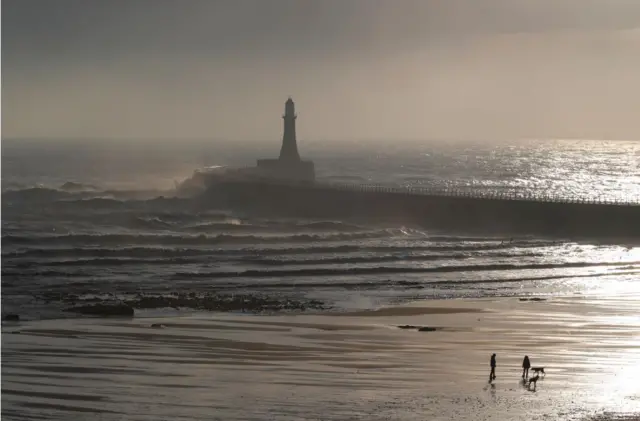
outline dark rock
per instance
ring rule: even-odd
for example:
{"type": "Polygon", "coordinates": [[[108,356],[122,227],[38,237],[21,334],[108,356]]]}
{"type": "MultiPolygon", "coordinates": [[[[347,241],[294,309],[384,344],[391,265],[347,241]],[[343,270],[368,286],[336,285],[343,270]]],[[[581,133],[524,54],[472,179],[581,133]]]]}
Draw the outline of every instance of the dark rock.
{"type": "Polygon", "coordinates": [[[435,331],[438,329],[431,327],[421,327],[417,330],[420,332],[430,332],[435,331]]]}
{"type": "Polygon", "coordinates": [[[165,328],[166,326],[162,324],[158,323],[155,323],[151,325],[151,328],[165,328]]]}
{"type": "Polygon", "coordinates": [[[69,308],[64,311],[66,311],[89,315],[101,316],[105,317],[108,316],[131,317],[135,316],[133,307],[123,304],[97,304],[95,305],[88,305],[69,308]]]}
{"type": "Polygon", "coordinates": [[[231,294],[231,295],[207,293],[203,295],[191,293],[182,293],[173,295],[141,295],[124,302],[134,308],[148,309],[153,308],[188,308],[200,310],[229,312],[230,311],[249,312],[256,313],[272,311],[294,310],[321,309],[325,308],[323,303],[316,300],[305,302],[283,298],[279,299],[249,295],[231,294]]]}
{"type": "Polygon", "coordinates": [[[420,332],[429,332],[439,330],[436,328],[423,326],[405,325],[401,325],[403,326],[398,326],[398,328],[406,330],[416,330],[420,332]]]}
{"type": "Polygon", "coordinates": [[[530,301],[547,301],[547,299],[546,298],[534,297],[532,298],[519,298],[519,301],[523,302],[530,301]]]}
{"type": "MultiPolygon", "coordinates": [[[[133,309],[153,309],[158,308],[191,309],[208,311],[229,312],[263,313],[268,312],[322,310],[330,308],[321,301],[315,300],[303,300],[289,299],[285,297],[271,297],[258,294],[237,294],[209,292],[202,293],[192,292],[169,292],[165,294],[146,294],[139,292],[129,295],[125,295],[116,305],[114,300],[105,301],[101,298],[97,297],[86,298],[75,294],[43,294],[36,298],[46,302],[61,302],[66,304],[66,311],[99,316],[133,316],[133,309]]],[[[91,291],[93,295],[100,291],[91,291]]]]}
{"type": "Polygon", "coordinates": [[[19,315],[15,314],[8,314],[3,317],[3,321],[19,321],[20,319],[19,315]]]}

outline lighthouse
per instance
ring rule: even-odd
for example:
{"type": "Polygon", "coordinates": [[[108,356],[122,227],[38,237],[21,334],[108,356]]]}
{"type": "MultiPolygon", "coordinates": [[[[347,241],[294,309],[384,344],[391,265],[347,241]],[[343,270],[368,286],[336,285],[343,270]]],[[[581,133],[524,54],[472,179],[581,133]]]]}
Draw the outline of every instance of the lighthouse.
{"type": "Polygon", "coordinates": [[[283,116],[283,122],[284,124],[282,145],[279,158],[281,161],[292,162],[299,162],[300,158],[297,146],[296,131],[295,123],[296,123],[295,105],[292,99],[289,97],[285,104],[285,112],[283,116]]]}
{"type": "Polygon", "coordinates": [[[261,159],[257,161],[257,167],[260,177],[268,179],[275,179],[292,182],[313,182],[315,179],[315,170],[313,161],[305,161],[301,159],[297,146],[296,129],[296,122],[297,116],[295,112],[295,104],[290,96],[285,103],[285,111],[283,115],[283,129],[282,142],[279,159],[261,159]]]}

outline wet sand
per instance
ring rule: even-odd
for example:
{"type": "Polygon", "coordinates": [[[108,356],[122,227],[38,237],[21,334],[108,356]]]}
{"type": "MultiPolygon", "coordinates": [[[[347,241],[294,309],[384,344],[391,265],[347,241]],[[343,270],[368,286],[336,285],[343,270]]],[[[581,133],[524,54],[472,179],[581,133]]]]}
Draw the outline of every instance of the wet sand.
{"type": "Polygon", "coordinates": [[[336,314],[258,316],[208,313],[178,317],[137,317],[129,320],[81,319],[2,324],[2,419],[60,419],[201,420],[303,420],[527,420],[544,419],[581,420],[596,416],[612,417],[623,414],[640,415],[640,293],[617,293],[609,296],[555,297],[543,302],[520,301],[516,298],[429,301],[371,311],[336,314]],[[527,353],[534,366],[544,366],[547,373],[531,391],[521,383],[520,363],[527,353]],[[488,384],[489,356],[497,352],[497,380],[488,384]],[[398,328],[403,325],[435,327],[435,331],[423,332],[398,328]]]}

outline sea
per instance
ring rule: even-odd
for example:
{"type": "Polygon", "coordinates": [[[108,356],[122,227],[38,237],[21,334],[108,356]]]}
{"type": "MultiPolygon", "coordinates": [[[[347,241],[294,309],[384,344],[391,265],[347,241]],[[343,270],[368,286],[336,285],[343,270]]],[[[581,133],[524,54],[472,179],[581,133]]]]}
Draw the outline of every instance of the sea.
{"type": "MultiPolygon", "coordinates": [[[[186,198],[175,198],[175,185],[203,166],[250,166],[259,158],[278,156],[277,142],[236,142],[216,140],[128,140],[2,139],[2,314],[18,314],[22,320],[83,317],[65,310],[72,304],[125,299],[136,295],[165,296],[209,294],[235,294],[322,303],[320,311],[368,309],[417,300],[472,297],[539,297],[559,295],[597,295],[601,292],[640,290],[640,243],[617,243],[529,236],[468,236],[407,225],[374,223],[363,220],[317,220],[270,218],[224,209],[194,209],[186,198]]],[[[300,142],[301,155],[315,162],[318,180],[329,182],[443,188],[474,192],[523,192],[535,196],[568,199],[640,201],[640,141],[530,140],[509,142],[478,141],[474,142],[300,142]]],[[[197,308],[160,307],[139,309],[139,314],[157,315],[201,311],[197,308]]]]}

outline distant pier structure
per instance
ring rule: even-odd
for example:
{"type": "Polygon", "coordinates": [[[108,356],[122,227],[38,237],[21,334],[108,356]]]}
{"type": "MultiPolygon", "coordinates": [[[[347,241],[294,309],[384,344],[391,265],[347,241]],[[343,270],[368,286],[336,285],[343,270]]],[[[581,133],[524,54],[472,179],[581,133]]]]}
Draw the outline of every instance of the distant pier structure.
{"type": "Polygon", "coordinates": [[[289,97],[285,104],[285,112],[283,116],[283,138],[279,158],[277,159],[261,159],[257,161],[257,167],[259,172],[270,178],[280,179],[290,181],[300,181],[313,182],[315,179],[315,170],[313,161],[302,161],[298,151],[296,133],[296,122],[295,105],[292,99],[289,97]]]}

